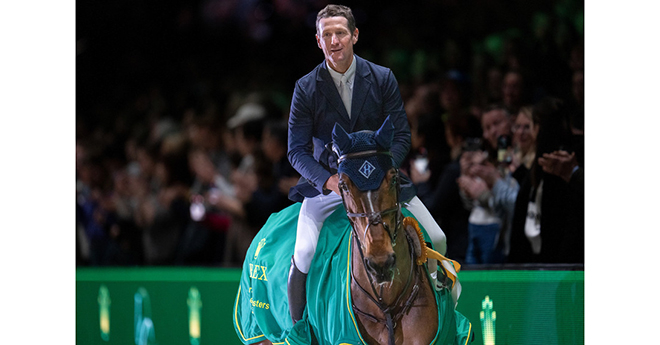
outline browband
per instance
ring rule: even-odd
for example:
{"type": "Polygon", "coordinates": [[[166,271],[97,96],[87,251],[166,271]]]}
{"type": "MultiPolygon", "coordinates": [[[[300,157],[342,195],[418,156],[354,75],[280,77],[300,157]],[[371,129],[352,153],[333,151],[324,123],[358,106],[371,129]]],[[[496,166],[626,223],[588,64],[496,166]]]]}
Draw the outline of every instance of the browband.
{"type": "Polygon", "coordinates": [[[363,151],[352,153],[348,153],[340,156],[338,159],[337,163],[338,165],[344,161],[344,160],[349,159],[362,158],[375,155],[378,154],[382,154],[390,156],[392,156],[391,152],[389,151],[365,150],[367,151],[363,151]]]}

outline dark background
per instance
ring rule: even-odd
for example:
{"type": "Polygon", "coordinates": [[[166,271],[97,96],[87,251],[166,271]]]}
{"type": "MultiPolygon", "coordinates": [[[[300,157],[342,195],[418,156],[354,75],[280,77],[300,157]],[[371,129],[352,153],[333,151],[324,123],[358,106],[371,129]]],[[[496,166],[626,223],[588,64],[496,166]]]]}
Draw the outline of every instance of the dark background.
{"type": "MultiPolygon", "coordinates": [[[[118,0],[114,1],[82,1],[76,3],[76,120],[78,137],[98,126],[127,126],[146,117],[140,108],[140,101],[158,92],[168,103],[158,116],[179,118],[186,107],[205,108],[211,103],[218,109],[218,116],[224,116],[232,97],[253,92],[269,93],[282,111],[287,112],[294,82],[323,60],[322,52],[316,47],[314,24],[317,11],[326,5],[327,1],[280,0],[269,1],[207,0],[183,1],[118,0]]],[[[570,74],[567,64],[571,49],[583,41],[584,2],[579,0],[532,1],[521,0],[507,1],[474,0],[468,1],[439,0],[415,1],[349,1],[344,3],[353,9],[360,35],[355,50],[358,55],[393,69],[405,96],[408,86],[437,77],[451,69],[457,69],[475,82],[477,66],[504,64],[507,55],[514,54],[522,57],[528,70],[534,71],[533,82],[537,95],[548,94],[564,98],[570,91],[570,74]]]]}

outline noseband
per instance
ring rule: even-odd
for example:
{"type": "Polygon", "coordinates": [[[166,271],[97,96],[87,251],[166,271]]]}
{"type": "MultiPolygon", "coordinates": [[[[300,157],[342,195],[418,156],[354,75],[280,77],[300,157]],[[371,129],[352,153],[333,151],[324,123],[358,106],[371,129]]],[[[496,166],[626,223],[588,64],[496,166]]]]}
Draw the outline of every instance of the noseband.
{"type": "MultiPolygon", "coordinates": [[[[375,226],[382,224],[391,239],[392,248],[396,245],[396,240],[398,232],[397,230],[400,226],[402,221],[401,206],[397,199],[394,207],[378,212],[371,212],[355,213],[346,211],[346,214],[353,225],[352,227],[355,232],[356,228],[356,225],[353,220],[355,218],[367,218],[368,222],[363,233],[363,238],[372,225],[375,226]],[[391,213],[395,213],[395,224],[394,229],[391,229],[389,225],[383,222],[383,216],[391,213]]],[[[340,188],[342,195],[342,201],[346,210],[347,210],[343,188],[340,188]]],[[[398,199],[398,182],[396,182],[397,190],[396,196],[398,199]]],[[[357,239],[359,243],[359,238],[357,238],[357,239]]]]}

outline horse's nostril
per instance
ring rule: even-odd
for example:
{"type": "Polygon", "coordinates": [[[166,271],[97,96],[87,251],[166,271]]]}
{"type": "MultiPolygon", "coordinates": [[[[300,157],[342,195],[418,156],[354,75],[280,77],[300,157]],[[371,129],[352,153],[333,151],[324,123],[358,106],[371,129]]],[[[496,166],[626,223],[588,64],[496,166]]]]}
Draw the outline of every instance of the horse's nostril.
{"type": "Polygon", "coordinates": [[[396,254],[393,253],[389,255],[385,263],[384,267],[387,269],[391,269],[395,267],[396,263],[396,254]]]}
{"type": "Polygon", "coordinates": [[[367,269],[376,279],[376,281],[381,282],[390,280],[392,277],[392,273],[396,263],[396,256],[394,253],[388,255],[384,262],[376,263],[373,259],[365,258],[365,265],[367,269]]]}

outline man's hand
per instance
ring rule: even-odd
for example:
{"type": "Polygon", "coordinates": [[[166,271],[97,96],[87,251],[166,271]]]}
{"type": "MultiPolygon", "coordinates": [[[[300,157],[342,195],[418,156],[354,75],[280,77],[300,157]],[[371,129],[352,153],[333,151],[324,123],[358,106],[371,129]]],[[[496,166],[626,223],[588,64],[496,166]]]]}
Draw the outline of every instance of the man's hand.
{"type": "Polygon", "coordinates": [[[468,175],[469,170],[473,163],[472,162],[476,153],[477,152],[471,151],[467,151],[462,154],[459,161],[460,166],[462,175],[468,175]]]}
{"type": "Polygon", "coordinates": [[[338,185],[339,179],[338,174],[334,174],[324,183],[323,188],[335,192],[336,194],[341,196],[338,185]]]}
{"type": "Polygon", "coordinates": [[[474,200],[478,199],[481,194],[489,191],[487,184],[482,179],[478,178],[473,178],[468,176],[462,175],[457,180],[459,187],[469,198],[474,200]]]}
{"type": "Polygon", "coordinates": [[[485,164],[472,166],[470,170],[470,175],[479,177],[486,183],[489,189],[492,189],[497,180],[501,178],[500,173],[494,165],[490,163],[485,164]]]}
{"type": "Polygon", "coordinates": [[[578,165],[575,157],[575,153],[570,154],[562,150],[558,151],[555,151],[551,153],[546,153],[537,159],[539,164],[545,172],[561,177],[564,181],[569,182],[574,168],[578,165]]]}

